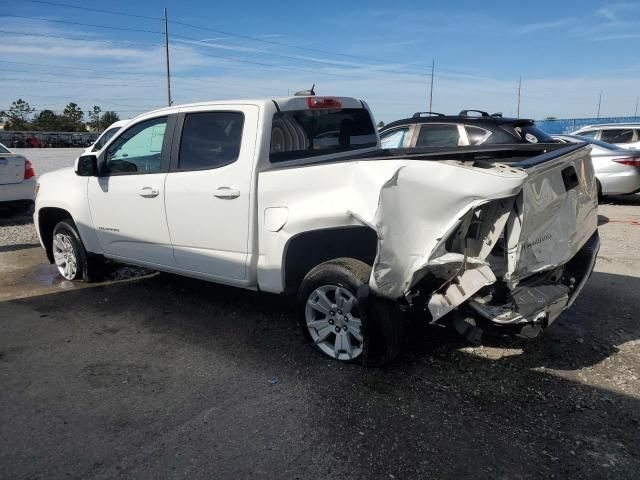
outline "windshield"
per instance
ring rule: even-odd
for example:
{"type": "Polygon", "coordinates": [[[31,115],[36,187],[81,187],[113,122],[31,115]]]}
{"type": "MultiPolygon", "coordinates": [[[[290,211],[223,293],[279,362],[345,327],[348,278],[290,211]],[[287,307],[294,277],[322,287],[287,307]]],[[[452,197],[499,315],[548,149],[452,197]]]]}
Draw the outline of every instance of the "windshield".
{"type": "Polygon", "coordinates": [[[92,150],[93,152],[101,150],[104,145],[111,139],[116,132],[120,130],[121,127],[114,127],[106,130],[96,141],[93,146],[92,150]]]}
{"type": "Polygon", "coordinates": [[[278,162],[296,159],[361,149],[377,146],[377,134],[370,115],[366,109],[350,108],[342,109],[310,109],[281,112],[274,114],[272,125],[270,153],[270,162],[278,162]]]}

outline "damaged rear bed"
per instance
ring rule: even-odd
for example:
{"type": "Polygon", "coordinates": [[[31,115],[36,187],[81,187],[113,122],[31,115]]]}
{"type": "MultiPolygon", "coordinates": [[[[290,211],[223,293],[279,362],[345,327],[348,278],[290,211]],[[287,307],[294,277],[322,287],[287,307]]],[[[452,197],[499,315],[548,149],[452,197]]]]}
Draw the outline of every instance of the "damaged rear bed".
{"type": "Polygon", "coordinates": [[[597,189],[588,145],[580,144],[570,146],[536,145],[465,149],[451,152],[415,151],[385,157],[406,160],[382,186],[375,216],[370,224],[378,234],[378,247],[370,283],[371,289],[378,295],[399,300],[416,309],[424,309],[430,322],[454,321],[472,340],[480,333],[474,325],[483,322],[532,337],[556,319],[575,299],[593,269],[599,245],[597,229],[597,189]]]}

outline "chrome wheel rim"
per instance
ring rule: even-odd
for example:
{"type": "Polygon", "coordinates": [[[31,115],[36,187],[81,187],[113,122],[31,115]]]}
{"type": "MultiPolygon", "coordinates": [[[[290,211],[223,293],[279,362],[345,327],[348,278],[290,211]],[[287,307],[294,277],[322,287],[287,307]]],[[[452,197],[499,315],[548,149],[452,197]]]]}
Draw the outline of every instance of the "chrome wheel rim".
{"type": "Polygon", "coordinates": [[[358,309],[358,303],[356,297],[346,288],[333,285],[325,285],[317,288],[309,296],[306,304],[305,313],[306,325],[312,339],[321,351],[329,356],[338,360],[353,360],[362,354],[363,346],[362,323],[358,309]]]}
{"type": "Polygon", "coordinates": [[[53,254],[55,263],[61,275],[68,280],[72,280],[75,278],[77,271],[77,257],[70,237],[65,234],[59,233],[54,236],[53,243],[53,254]]]}

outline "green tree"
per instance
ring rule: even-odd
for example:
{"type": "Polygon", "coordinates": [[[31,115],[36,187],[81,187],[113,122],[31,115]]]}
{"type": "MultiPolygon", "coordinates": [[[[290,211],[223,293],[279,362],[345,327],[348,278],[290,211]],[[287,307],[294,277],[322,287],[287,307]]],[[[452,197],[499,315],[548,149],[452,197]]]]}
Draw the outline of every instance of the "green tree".
{"type": "Polygon", "coordinates": [[[74,102],[70,102],[64,109],[62,114],[61,121],[61,131],[73,132],[76,131],[86,131],[86,128],[83,122],[84,114],[81,108],[74,102]]]}
{"type": "Polygon", "coordinates": [[[93,106],[93,109],[86,113],[89,119],[88,126],[92,132],[99,132],[100,130],[102,109],[98,106],[93,106]]]}
{"type": "Polygon", "coordinates": [[[58,131],[61,127],[60,122],[60,117],[51,110],[42,110],[34,119],[32,123],[32,127],[36,130],[43,131],[58,131]]]}
{"type": "Polygon", "coordinates": [[[22,131],[30,128],[29,120],[35,109],[30,106],[29,103],[20,98],[13,102],[10,108],[6,113],[7,123],[5,126],[6,130],[22,131]]]}
{"type": "Polygon", "coordinates": [[[384,123],[383,121],[379,121],[377,125],[378,130],[379,129],[383,128],[385,124],[384,123]]]}
{"type": "Polygon", "coordinates": [[[100,120],[100,128],[101,130],[105,130],[107,128],[113,123],[120,120],[120,119],[117,113],[113,111],[105,111],[100,120]]]}

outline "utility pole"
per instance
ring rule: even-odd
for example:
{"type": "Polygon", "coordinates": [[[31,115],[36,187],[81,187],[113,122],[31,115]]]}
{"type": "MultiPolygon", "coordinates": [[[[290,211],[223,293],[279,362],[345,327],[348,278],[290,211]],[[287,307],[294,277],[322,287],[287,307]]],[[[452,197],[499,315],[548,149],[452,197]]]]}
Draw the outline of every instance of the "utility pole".
{"type": "Polygon", "coordinates": [[[601,89],[599,96],[598,104],[597,109],[597,117],[599,120],[600,116],[601,105],[602,95],[602,91],[601,89]]]}
{"type": "Polygon", "coordinates": [[[637,97],[636,99],[635,112],[634,117],[638,117],[638,109],[640,98],[640,97],[637,97]]]}
{"type": "Polygon", "coordinates": [[[520,118],[520,110],[521,96],[521,92],[522,78],[520,75],[518,86],[517,108],[517,118],[520,118]]]}
{"type": "Polygon", "coordinates": [[[168,31],[168,26],[167,9],[165,6],[164,11],[164,23],[165,31],[164,29],[165,39],[166,66],[167,86],[167,92],[168,106],[172,105],[171,89],[170,74],[169,46],[168,31]]]}
{"type": "Polygon", "coordinates": [[[433,90],[434,82],[434,77],[435,61],[434,59],[432,60],[431,75],[430,89],[429,102],[429,111],[432,111],[433,90]]]}

